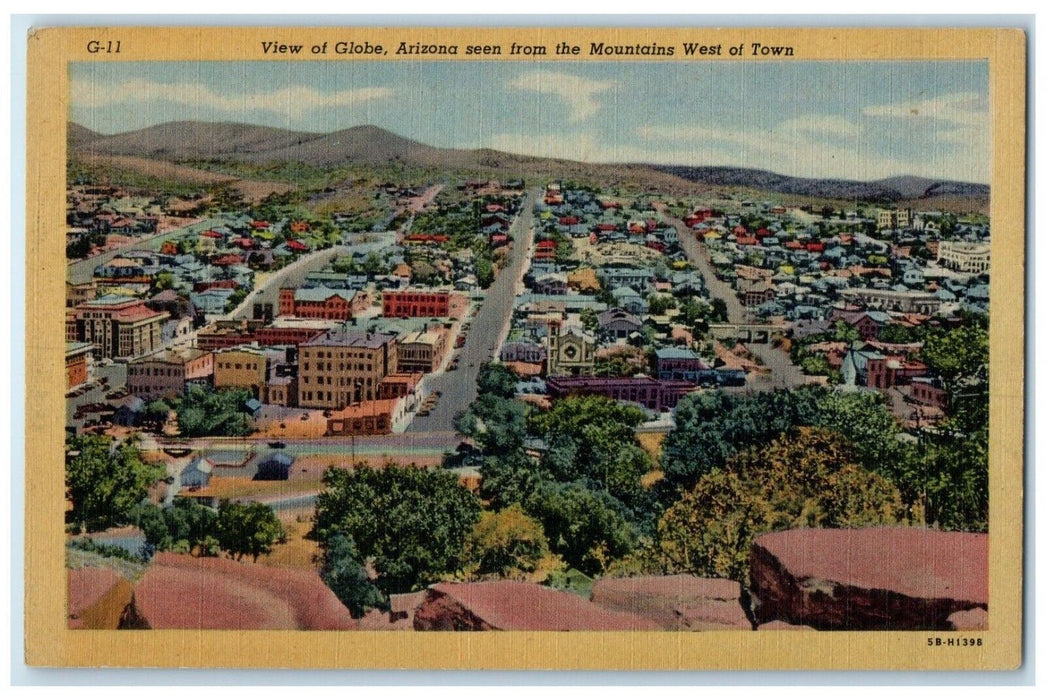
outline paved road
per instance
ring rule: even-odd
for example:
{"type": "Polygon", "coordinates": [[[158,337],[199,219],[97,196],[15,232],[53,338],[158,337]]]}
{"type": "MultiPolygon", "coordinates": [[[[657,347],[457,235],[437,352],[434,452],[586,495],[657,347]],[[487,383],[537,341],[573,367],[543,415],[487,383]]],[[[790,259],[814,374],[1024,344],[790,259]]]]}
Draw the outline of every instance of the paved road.
{"type": "Polygon", "coordinates": [[[455,415],[467,409],[477,396],[476,380],[480,366],[495,357],[507,333],[517,288],[524,271],[524,266],[533,237],[533,201],[537,191],[530,191],[522,200],[520,212],[513,224],[510,232],[513,243],[508,267],[501,271],[488,291],[481,307],[472,320],[465,344],[458,353],[459,369],[429,376],[426,381],[430,391],[442,391],[442,396],[429,416],[416,416],[408,428],[408,432],[437,432],[454,430],[453,421],[455,415]]]}
{"type": "MultiPolygon", "coordinates": [[[[216,452],[251,452],[262,454],[275,450],[282,450],[300,457],[317,456],[366,456],[397,455],[436,456],[455,449],[461,440],[461,436],[453,431],[441,432],[420,432],[349,437],[330,437],[299,439],[281,438],[282,447],[273,448],[268,445],[277,441],[273,438],[255,437],[172,438],[161,442],[165,445],[186,446],[197,452],[204,454],[216,452]]],[[[158,450],[158,443],[154,436],[143,436],[142,449],[158,450]]]]}
{"type": "MultiPolygon", "coordinates": [[[[706,245],[694,236],[684,222],[667,214],[662,203],[657,206],[667,224],[676,227],[679,234],[680,244],[689,259],[699,271],[703,278],[711,296],[723,300],[726,305],[729,323],[747,323],[752,321],[730,284],[717,278],[706,245]]],[[[762,391],[801,385],[807,383],[807,378],[797,366],[793,364],[787,353],[769,343],[747,343],[746,345],[771,371],[770,375],[749,374],[749,388],[762,391]]]]}
{"type": "Polygon", "coordinates": [[[149,237],[139,238],[128,244],[87,259],[68,263],[67,274],[67,281],[76,284],[81,284],[91,281],[95,268],[130,250],[145,250],[158,251],[165,241],[172,240],[194,233],[199,233],[220,224],[221,219],[208,219],[175,229],[149,237]]]}

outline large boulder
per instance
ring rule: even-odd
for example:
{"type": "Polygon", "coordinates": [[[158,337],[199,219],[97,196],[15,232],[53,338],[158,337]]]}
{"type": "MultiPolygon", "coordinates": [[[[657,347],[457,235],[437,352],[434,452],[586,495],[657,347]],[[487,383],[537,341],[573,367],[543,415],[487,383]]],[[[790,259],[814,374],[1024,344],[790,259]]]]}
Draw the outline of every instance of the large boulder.
{"type": "Polygon", "coordinates": [[[604,609],[579,596],[529,583],[506,581],[477,583],[442,583],[431,586],[427,591],[425,601],[414,611],[414,629],[424,631],[469,631],[514,630],[541,631],[610,630],[626,631],[660,629],[655,622],[633,614],[604,609]]]}
{"type": "Polygon", "coordinates": [[[730,629],[751,630],[752,626],[742,608],[740,584],[732,580],[700,578],[689,575],[671,575],[600,579],[592,587],[592,602],[607,609],[634,614],[650,619],[664,629],[670,630],[697,631],[730,629]]]}
{"type": "MultiPolygon", "coordinates": [[[[800,529],[767,534],[756,539],[751,550],[750,575],[755,615],[758,624],[776,620],[822,629],[875,630],[952,630],[957,624],[948,620],[954,613],[980,608],[987,610],[988,586],[988,536],[983,534],[947,532],[926,529],[897,527],[857,529],[800,529]]],[[[959,624],[973,624],[964,618],[959,624]]]]}
{"type": "Polygon", "coordinates": [[[206,558],[160,553],[154,558],[151,566],[135,588],[134,597],[135,619],[138,626],[154,629],[229,629],[313,630],[353,630],[358,626],[350,613],[314,571],[239,562],[222,558],[206,558]]]}
{"type": "Polygon", "coordinates": [[[84,567],[76,569],[67,569],[68,596],[67,601],[68,629],[118,629],[132,598],[133,588],[129,580],[112,569],[96,567],[84,567]]]}

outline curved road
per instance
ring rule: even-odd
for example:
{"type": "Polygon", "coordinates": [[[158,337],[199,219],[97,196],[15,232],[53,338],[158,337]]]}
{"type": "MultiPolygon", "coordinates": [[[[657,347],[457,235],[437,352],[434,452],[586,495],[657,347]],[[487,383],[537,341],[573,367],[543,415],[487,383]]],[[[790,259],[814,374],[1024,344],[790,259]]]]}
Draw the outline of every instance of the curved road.
{"type": "MultiPolygon", "coordinates": [[[[716,276],[706,245],[697,239],[682,220],[669,216],[663,204],[657,204],[657,208],[667,224],[675,227],[679,235],[680,244],[689,259],[699,271],[711,296],[722,300],[726,306],[729,323],[745,324],[749,322],[747,310],[740,302],[732,287],[716,276]]],[[[797,366],[793,364],[788,354],[771,343],[747,343],[748,347],[770,371],[769,375],[750,375],[746,389],[765,391],[802,385],[808,383],[807,378],[797,366]]]]}

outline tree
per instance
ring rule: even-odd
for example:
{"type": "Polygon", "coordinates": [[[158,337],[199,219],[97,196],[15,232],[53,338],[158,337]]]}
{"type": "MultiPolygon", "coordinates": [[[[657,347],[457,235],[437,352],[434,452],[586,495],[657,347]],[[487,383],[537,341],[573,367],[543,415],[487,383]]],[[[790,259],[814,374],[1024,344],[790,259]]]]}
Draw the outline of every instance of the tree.
{"type": "Polygon", "coordinates": [[[497,512],[483,512],[468,538],[466,552],[471,576],[479,578],[520,578],[536,570],[541,560],[549,554],[548,542],[540,523],[526,514],[517,503],[497,512]]]}
{"type": "Polygon", "coordinates": [[[601,574],[612,560],[628,554],[637,543],[637,533],[634,527],[621,513],[622,507],[608,493],[592,490],[580,483],[543,482],[525,506],[526,512],[541,522],[552,550],[561,556],[567,564],[589,575],[601,574]]]}
{"type": "Polygon", "coordinates": [[[286,535],[283,527],[272,508],[262,503],[254,502],[243,504],[223,500],[219,506],[215,527],[219,547],[239,561],[245,555],[251,556],[255,562],[260,555],[271,553],[273,544],[285,541],[286,535]]]}
{"type": "Polygon", "coordinates": [[[495,362],[487,362],[482,365],[477,377],[477,385],[479,394],[491,394],[508,399],[514,398],[516,393],[517,376],[505,365],[495,362]]]}
{"type": "Polygon", "coordinates": [[[465,413],[456,420],[456,427],[463,434],[474,439],[477,445],[488,455],[506,455],[522,448],[527,436],[527,406],[520,401],[504,398],[491,393],[481,394],[465,413]]]}
{"type": "Polygon", "coordinates": [[[705,576],[718,576],[746,581],[750,546],[756,537],[766,532],[803,527],[857,527],[898,522],[905,511],[898,491],[889,481],[858,466],[848,445],[839,436],[822,429],[805,428],[795,436],[785,437],[761,448],[745,450],[729,460],[725,467],[705,474],[690,491],[666,511],[658,526],[659,545],[667,570],[705,576]]]}
{"type": "Polygon", "coordinates": [[[353,617],[360,618],[368,608],[387,608],[387,601],[378,588],[370,581],[355,544],[351,537],[341,534],[335,534],[320,555],[320,576],[326,584],[349,610],[353,617]]]}
{"type": "Polygon", "coordinates": [[[351,470],[328,468],[323,477],[324,489],[318,496],[313,528],[308,535],[327,551],[337,535],[351,537],[364,561],[371,562],[377,574],[376,585],[384,594],[408,592],[426,586],[447,574],[461,570],[465,561],[465,541],[479,515],[479,500],[460,484],[456,476],[450,472],[389,465],[381,469],[358,468],[351,470]]]}
{"type": "Polygon", "coordinates": [[[534,418],[534,429],[545,438],[548,448],[541,465],[556,481],[569,482],[583,480],[593,488],[604,491],[633,510],[633,514],[641,520],[651,501],[639,481],[653,466],[648,454],[636,443],[635,428],[645,419],[642,411],[601,396],[572,396],[557,401],[550,410],[534,418]]]}
{"type": "Polygon", "coordinates": [[[66,493],[72,507],[66,514],[66,521],[80,529],[95,531],[128,523],[133,509],[147,497],[149,487],[165,475],[163,466],[143,461],[135,439],[130,439],[118,444],[106,436],[85,435],[70,438],[66,444],[66,493]]]}

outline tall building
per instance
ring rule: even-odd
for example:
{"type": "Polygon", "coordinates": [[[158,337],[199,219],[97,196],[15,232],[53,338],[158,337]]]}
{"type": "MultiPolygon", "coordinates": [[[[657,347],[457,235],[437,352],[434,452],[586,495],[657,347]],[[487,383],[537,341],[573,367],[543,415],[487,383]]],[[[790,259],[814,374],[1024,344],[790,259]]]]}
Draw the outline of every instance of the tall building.
{"type": "Polygon", "coordinates": [[[396,372],[396,335],[355,331],[330,331],[300,345],[298,358],[299,402],[300,407],[340,409],[350,404],[378,399],[378,385],[387,375],[396,372]]]}
{"type": "Polygon", "coordinates": [[[117,296],[103,296],[78,305],[72,310],[71,319],[73,340],[93,344],[103,358],[134,358],[154,352],[162,348],[162,327],[169,314],[150,310],[142,300],[117,296]]]}

